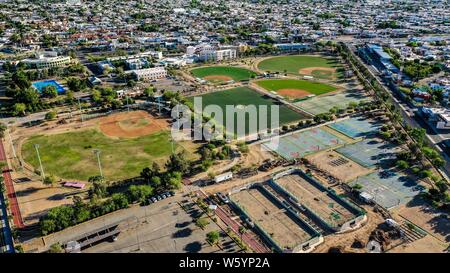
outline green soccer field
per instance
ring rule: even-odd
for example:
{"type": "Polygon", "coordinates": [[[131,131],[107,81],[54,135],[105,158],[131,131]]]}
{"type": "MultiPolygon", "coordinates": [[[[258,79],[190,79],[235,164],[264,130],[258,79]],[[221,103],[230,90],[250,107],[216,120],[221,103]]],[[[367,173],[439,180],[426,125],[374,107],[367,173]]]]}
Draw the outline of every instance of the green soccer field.
{"type": "MultiPolygon", "coordinates": [[[[300,120],[305,118],[305,116],[292,110],[286,106],[280,104],[276,101],[253,90],[246,87],[240,87],[231,89],[207,94],[201,96],[203,101],[202,102],[203,108],[208,105],[218,105],[224,111],[224,115],[226,115],[226,105],[235,105],[233,106],[242,105],[255,105],[259,116],[259,105],[268,105],[267,118],[269,124],[273,124],[270,118],[271,112],[270,105],[279,105],[279,114],[280,118],[279,123],[280,125],[300,120]]],[[[256,133],[254,132],[250,132],[248,127],[249,117],[247,114],[245,118],[246,128],[246,133],[256,133]]],[[[193,103],[194,97],[189,97],[190,101],[193,103]]],[[[237,114],[235,117],[235,124],[237,124],[237,114]]],[[[224,118],[224,122],[226,122],[226,118],[224,118]]]]}
{"type": "Polygon", "coordinates": [[[256,84],[269,91],[277,91],[283,89],[296,89],[303,90],[315,95],[319,95],[323,94],[337,90],[337,88],[333,86],[327,84],[316,82],[304,80],[282,79],[271,79],[269,80],[263,80],[255,81],[256,84]]]}
{"type": "MultiPolygon", "coordinates": [[[[86,181],[91,176],[99,175],[99,171],[97,161],[92,149],[101,149],[100,155],[103,173],[107,180],[116,180],[129,178],[138,176],[141,170],[145,167],[151,166],[152,162],[156,162],[163,166],[168,157],[171,153],[170,132],[165,130],[148,135],[136,138],[126,138],[114,139],[106,136],[96,129],[90,129],[86,130],[52,135],[38,135],[27,139],[22,147],[22,154],[25,161],[32,165],[35,169],[39,170],[39,164],[33,144],[40,144],[39,150],[45,175],[53,174],[60,178],[86,181]]],[[[194,143],[174,143],[175,151],[181,151],[185,148],[192,156],[195,150],[194,143]]]]}
{"type": "Polygon", "coordinates": [[[204,67],[196,68],[191,70],[192,75],[199,78],[213,77],[207,80],[211,82],[222,82],[225,81],[218,78],[213,80],[214,76],[223,76],[228,77],[235,81],[248,80],[257,75],[256,73],[250,70],[243,68],[238,67],[218,66],[214,66],[210,67],[204,67]]]}
{"type": "MultiPolygon", "coordinates": [[[[339,63],[334,59],[317,56],[311,56],[297,55],[295,56],[281,56],[269,58],[262,61],[258,64],[258,69],[265,71],[276,72],[293,74],[297,75],[304,74],[299,72],[300,69],[317,67],[318,68],[336,69],[341,67],[339,63]]],[[[332,72],[323,70],[316,70],[309,74],[319,78],[332,78],[336,72],[332,72]]]]}

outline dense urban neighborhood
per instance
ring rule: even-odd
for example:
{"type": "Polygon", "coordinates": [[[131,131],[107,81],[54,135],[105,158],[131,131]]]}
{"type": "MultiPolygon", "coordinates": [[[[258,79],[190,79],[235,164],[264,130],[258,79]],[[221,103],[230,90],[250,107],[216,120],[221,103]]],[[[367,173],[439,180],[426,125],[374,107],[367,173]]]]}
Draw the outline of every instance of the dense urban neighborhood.
{"type": "Polygon", "coordinates": [[[299,253],[449,253],[450,231],[450,2],[434,0],[342,0],[330,1],[308,0],[164,0],[108,1],[90,0],[0,0],[0,164],[3,170],[0,179],[0,253],[299,253]]]}

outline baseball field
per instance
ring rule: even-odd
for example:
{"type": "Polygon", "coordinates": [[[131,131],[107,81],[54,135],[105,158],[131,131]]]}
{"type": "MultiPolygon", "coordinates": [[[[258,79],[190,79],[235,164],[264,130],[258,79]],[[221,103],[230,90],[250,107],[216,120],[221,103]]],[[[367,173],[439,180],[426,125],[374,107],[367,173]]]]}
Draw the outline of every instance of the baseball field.
{"type": "MultiPolygon", "coordinates": [[[[218,105],[223,111],[226,116],[226,106],[229,105],[237,106],[241,105],[243,106],[252,105],[256,106],[258,114],[259,116],[259,110],[258,106],[263,105],[269,106],[268,108],[267,115],[269,124],[273,123],[270,118],[271,114],[271,105],[279,105],[279,117],[280,115],[279,125],[293,122],[305,118],[303,115],[290,109],[286,106],[280,104],[274,100],[251,89],[246,87],[239,87],[228,90],[210,93],[201,96],[202,100],[203,108],[208,105],[218,105]]],[[[246,132],[253,133],[248,131],[249,117],[247,114],[245,118],[246,128],[246,132]]],[[[235,123],[244,121],[237,121],[237,114],[235,117],[235,123]]],[[[193,101],[193,96],[189,99],[193,101]]],[[[226,119],[224,119],[225,123],[226,119]]]]}
{"type": "Polygon", "coordinates": [[[206,80],[213,83],[220,83],[233,80],[235,81],[248,80],[257,75],[256,73],[250,70],[244,68],[227,66],[212,66],[210,67],[203,67],[192,69],[191,72],[193,76],[206,80]]]}
{"type": "MultiPolygon", "coordinates": [[[[52,174],[60,178],[86,181],[91,176],[100,175],[96,157],[92,150],[97,149],[101,150],[100,157],[103,173],[107,180],[118,180],[138,176],[141,170],[145,167],[151,166],[152,162],[158,162],[162,167],[172,151],[170,131],[162,127],[164,121],[154,118],[144,111],[128,112],[111,115],[92,121],[94,125],[85,129],[64,133],[36,135],[26,139],[22,146],[21,153],[24,160],[39,171],[39,164],[34,144],[39,144],[39,151],[45,175],[52,174]]],[[[195,157],[196,144],[189,142],[174,142],[174,148],[176,152],[187,150],[189,154],[195,157]]]]}
{"type": "Polygon", "coordinates": [[[292,74],[297,75],[307,75],[319,78],[328,79],[332,79],[337,77],[338,75],[337,69],[341,66],[335,59],[326,57],[319,56],[299,55],[294,56],[281,56],[268,58],[263,60],[259,62],[257,66],[259,70],[264,71],[276,72],[292,74]]]}
{"type": "Polygon", "coordinates": [[[333,86],[327,84],[316,82],[304,80],[284,79],[272,79],[270,80],[261,80],[254,82],[258,85],[268,91],[275,91],[279,95],[283,96],[289,99],[297,99],[305,97],[309,95],[320,95],[335,91],[338,89],[333,86]]]}

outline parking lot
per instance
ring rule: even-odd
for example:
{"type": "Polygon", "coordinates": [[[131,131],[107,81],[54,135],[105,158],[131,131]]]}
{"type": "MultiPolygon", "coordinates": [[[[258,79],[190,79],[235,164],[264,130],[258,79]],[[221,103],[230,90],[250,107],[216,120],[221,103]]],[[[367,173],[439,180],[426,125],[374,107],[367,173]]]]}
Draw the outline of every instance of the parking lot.
{"type": "Polygon", "coordinates": [[[210,223],[203,229],[195,225],[194,218],[198,217],[203,214],[200,208],[189,200],[178,197],[170,197],[140,209],[144,210],[143,221],[137,226],[119,234],[116,241],[105,241],[83,251],[88,252],[127,253],[131,252],[170,253],[180,253],[184,252],[197,253],[230,252],[238,252],[240,249],[214,222],[208,219],[210,223]],[[211,231],[220,231],[221,236],[219,242],[220,247],[216,246],[212,246],[206,242],[206,234],[211,231]],[[185,211],[180,206],[178,202],[190,208],[185,211]]]}

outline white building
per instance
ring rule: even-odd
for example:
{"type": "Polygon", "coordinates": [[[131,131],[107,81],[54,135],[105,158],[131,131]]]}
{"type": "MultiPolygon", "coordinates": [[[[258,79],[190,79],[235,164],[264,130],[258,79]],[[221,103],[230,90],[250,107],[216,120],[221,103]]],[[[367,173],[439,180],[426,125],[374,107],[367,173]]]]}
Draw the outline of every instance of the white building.
{"type": "Polygon", "coordinates": [[[222,174],[221,174],[214,177],[214,179],[215,183],[219,183],[224,181],[229,180],[233,178],[233,173],[231,172],[227,172],[222,174]]]}
{"type": "Polygon", "coordinates": [[[31,68],[43,69],[48,68],[64,67],[70,64],[71,60],[70,56],[57,56],[57,52],[48,52],[42,53],[36,53],[36,58],[32,59],[26,59],[22,61],[25,64],[31,68]]]}
{"type": "Polygon", "coordinates": [[[235,59],[237,55],[235,49],[227,49],[217,50],[211,46],[208,46],[203,48],[200,52],[199,56],[200,60],[205,61],[219,61],[235,59]]]}
{"type": "Polygon", "coordinates": [[[137,80],[142,81],[149,81],[164,78],[167,76],[167,72],[165,68],[163,67],[156,67],[152,68],[142,69],[137,70],[133,70],[132,73],[136,76],[137,80]]]}

